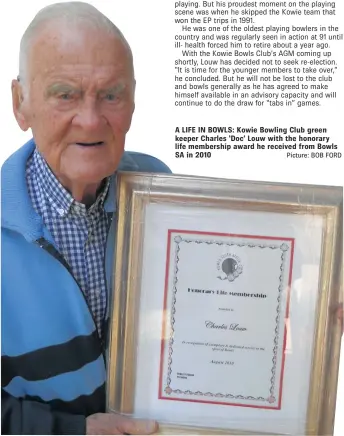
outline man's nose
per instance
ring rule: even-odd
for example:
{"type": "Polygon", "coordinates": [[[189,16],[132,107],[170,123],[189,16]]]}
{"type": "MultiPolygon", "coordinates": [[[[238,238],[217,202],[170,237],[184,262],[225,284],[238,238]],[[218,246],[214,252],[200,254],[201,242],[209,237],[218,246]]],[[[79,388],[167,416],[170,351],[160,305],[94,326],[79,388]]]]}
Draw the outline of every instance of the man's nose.
{"type": "Polygon", "coordinates": [[[106,121],[102,115],[99,107],[98,106],[97,101],[85,101],[79,106],[78,111],[73,120],[73,124],[77,126],[81,127],[86,131],[94,131],[98,129],[106,123],[106,121]]]}

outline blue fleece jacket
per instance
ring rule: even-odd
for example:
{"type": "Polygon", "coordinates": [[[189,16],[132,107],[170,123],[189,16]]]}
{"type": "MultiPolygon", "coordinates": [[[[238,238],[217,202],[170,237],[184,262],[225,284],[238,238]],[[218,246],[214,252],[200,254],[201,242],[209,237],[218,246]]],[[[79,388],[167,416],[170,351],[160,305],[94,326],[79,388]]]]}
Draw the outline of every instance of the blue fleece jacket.
{"type": "MultiPolygon", "coordinates": [[[[2,434],[85,434],[85,418],[91,414],[105,411],[105,393],[106,371],[103,345],[100,340],[89,308],[82,292],[70,271],[67,264],[58,251],[50,234],[33,208],[27,192],[25,170],[27,161],[35,146],[32,139],[10,157],[2,167],[1,199],[2,263],[2,434]]],[[[125,152],[118,169],[122,171],[151,172],[171,172],[167,166],[153,157],[139,153],[125,152]]],[[[116,223],[113,218],[107,241],[105,261],[108,290],[112,289],[111,282],[116,223]]],[[[108,197],[105,203],[105,211],[114,210],[115,194],[115,176],[113,176],[108,197]]]]}

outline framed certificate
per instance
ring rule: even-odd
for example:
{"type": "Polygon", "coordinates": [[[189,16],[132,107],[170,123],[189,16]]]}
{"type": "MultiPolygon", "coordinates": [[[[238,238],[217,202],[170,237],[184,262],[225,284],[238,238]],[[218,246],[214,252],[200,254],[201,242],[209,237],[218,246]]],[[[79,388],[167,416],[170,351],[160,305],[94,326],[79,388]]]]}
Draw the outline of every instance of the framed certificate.
{"type": "Polygon", "coordinates": [[[118,197],[119,211],[110,335],[108,374],[108,410],[159,421],[161,433],[198,434],[219,434],[330,435],[333,429],[340,347],[341,325],[334,312],[342,300],[342,188],[317,186],[238,181],[186,176],[120,173],[118,180],[118,197]]]}

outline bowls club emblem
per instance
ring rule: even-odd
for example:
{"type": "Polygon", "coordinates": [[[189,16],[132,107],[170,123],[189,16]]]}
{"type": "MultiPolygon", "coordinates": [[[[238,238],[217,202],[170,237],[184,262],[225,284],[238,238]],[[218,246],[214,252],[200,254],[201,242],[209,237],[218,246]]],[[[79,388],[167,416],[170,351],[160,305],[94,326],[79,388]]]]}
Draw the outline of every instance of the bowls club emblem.
{"type": "Polygon", "coordinates": [[[218,268],[221,272],[221,275],[217,277],[221,280],[227,280],[230,282],[234,281],[242,272],[243,271],[243,267],[238,257],[234,255],[225,255],[219,260],[218,264],[218,268]]]}

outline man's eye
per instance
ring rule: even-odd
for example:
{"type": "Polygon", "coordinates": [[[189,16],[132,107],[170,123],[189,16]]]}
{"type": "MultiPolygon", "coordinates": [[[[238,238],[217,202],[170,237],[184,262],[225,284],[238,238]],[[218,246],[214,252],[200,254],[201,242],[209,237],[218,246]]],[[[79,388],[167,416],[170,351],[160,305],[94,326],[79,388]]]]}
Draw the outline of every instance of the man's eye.
{"type": "Polygon", "coordinates": [[[105,95],[105,99],[109,101],[115,101],[116,99],[116,95],[111,93],[105,95]]]}
{"type": "Polygon", "coordinates": [[[59,94],[58,97],[61,100],[70,100],[72,98],[72,94],[68,93],[61,93],[63,94],[59,94]]]}

